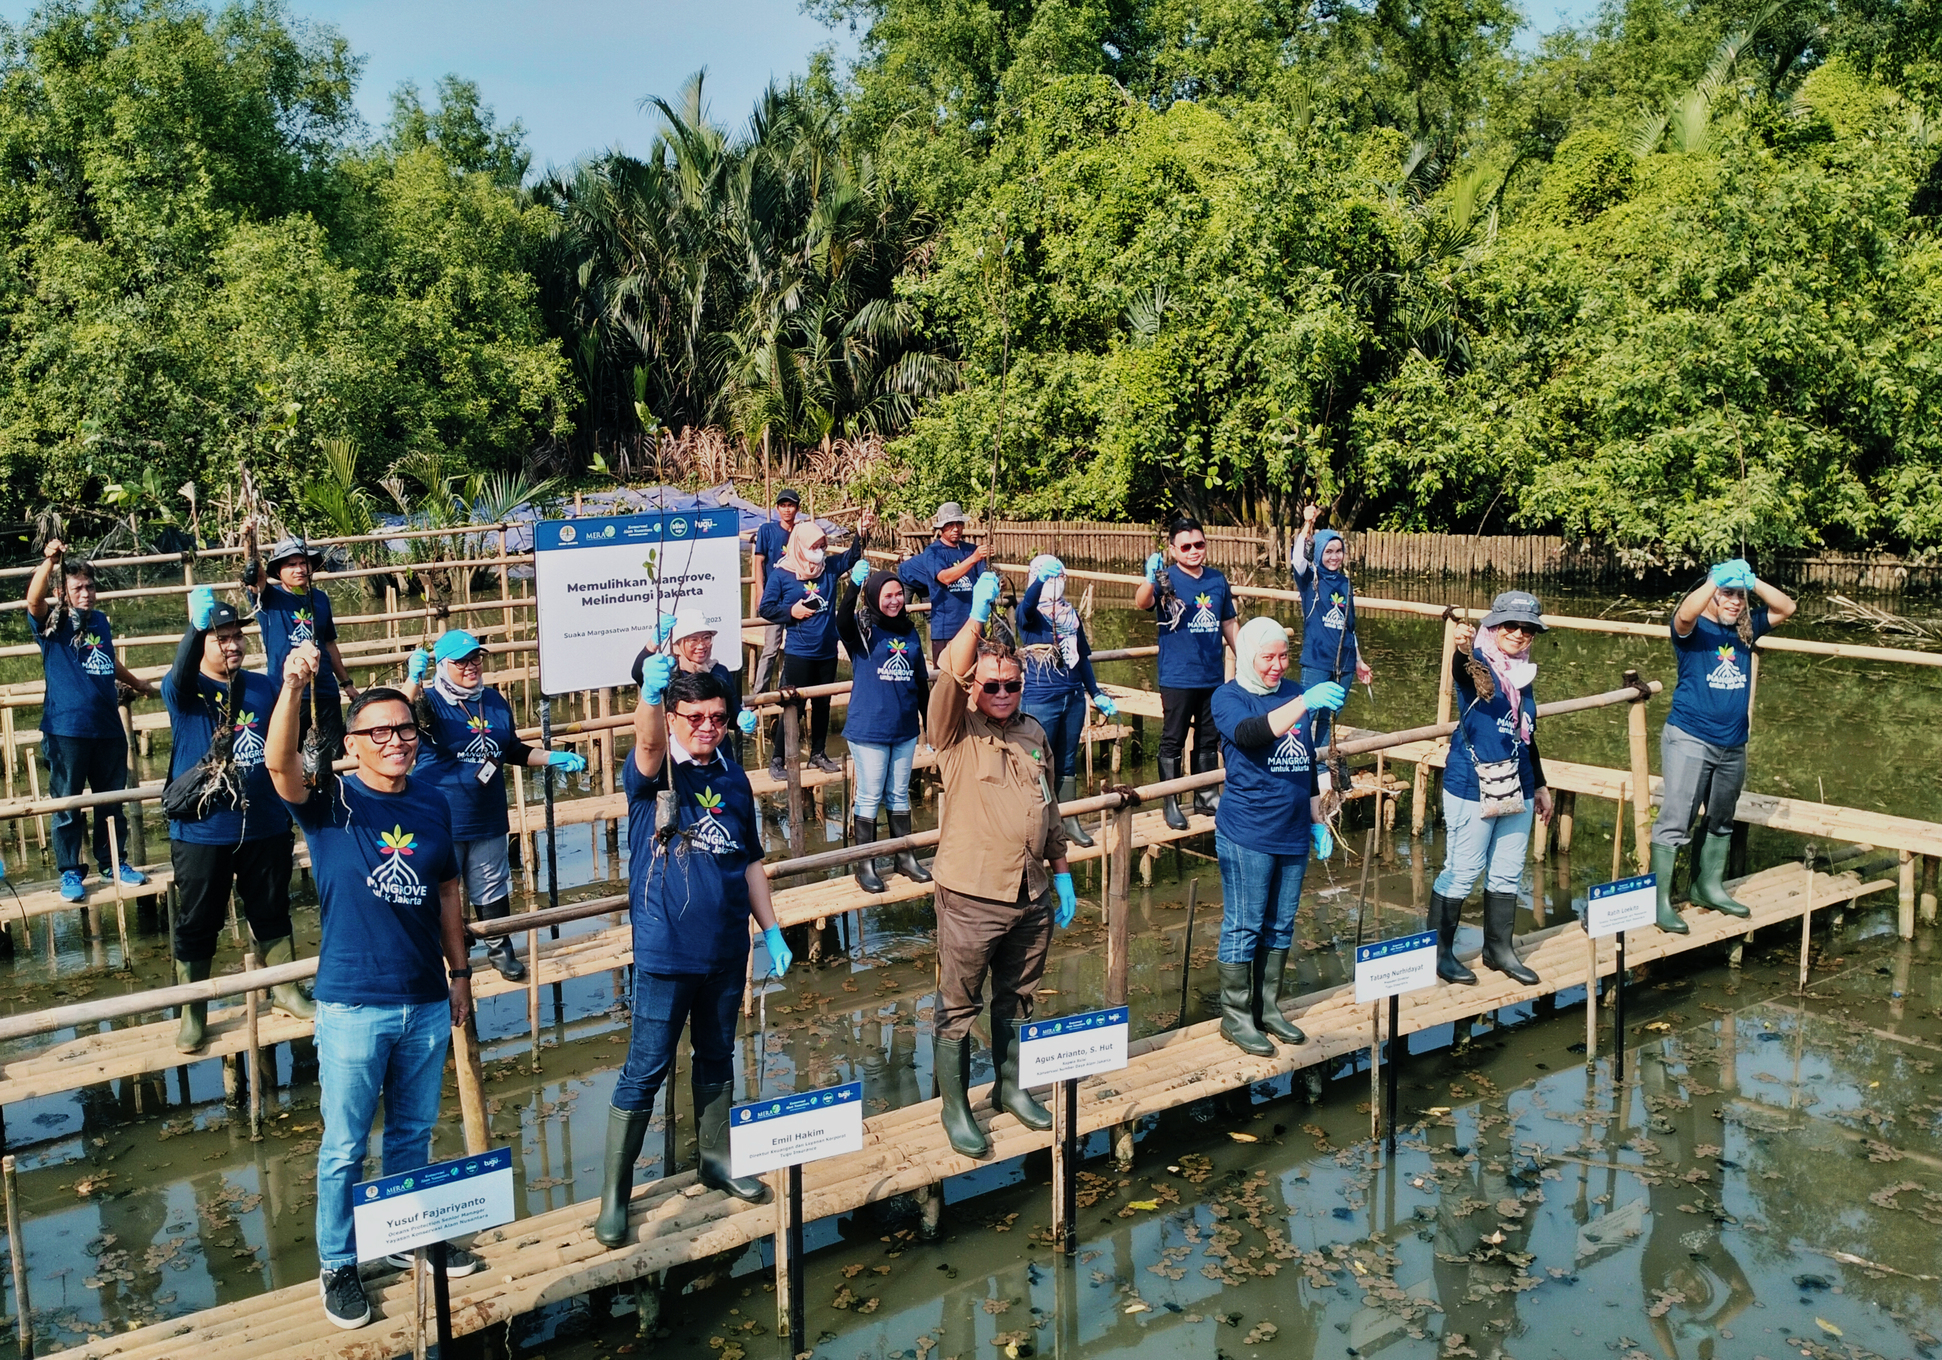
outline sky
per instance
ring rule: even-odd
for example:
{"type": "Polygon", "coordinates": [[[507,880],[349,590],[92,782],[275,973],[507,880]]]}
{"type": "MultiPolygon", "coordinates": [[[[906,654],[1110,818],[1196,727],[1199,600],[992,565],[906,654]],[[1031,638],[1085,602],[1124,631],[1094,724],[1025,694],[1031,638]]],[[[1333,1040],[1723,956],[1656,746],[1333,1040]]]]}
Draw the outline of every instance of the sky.
{"type": "MultiPolygon", "coordinates": [[[[692,73],[706,69],[705,96],[716,122],[739,127],[766,83],[804,72],[814,50],[833,43],[844,60],[855,52],[855,38],[846,30],[834,31],[801,12],[797,0],[551,0],[286,0],[291,14],[336,26],[365,61],[358,93],[359,110],[374,132],[389,117],[391,92],[408,79],[430,100],[436,80],[449,73],[472,79],[502,122],[523,121],[536,173],[612,147],[644,152],[657,127],[657,116],[637,106],[649,94],[673,100],[692,73]]],[[[1523,38],[1590,15],[1596,0],[1524,0],[1533,22],[1523,38]]],[[[33,9],[31,0],[0,0],[0,15],[17,24],[33,9]]]]}

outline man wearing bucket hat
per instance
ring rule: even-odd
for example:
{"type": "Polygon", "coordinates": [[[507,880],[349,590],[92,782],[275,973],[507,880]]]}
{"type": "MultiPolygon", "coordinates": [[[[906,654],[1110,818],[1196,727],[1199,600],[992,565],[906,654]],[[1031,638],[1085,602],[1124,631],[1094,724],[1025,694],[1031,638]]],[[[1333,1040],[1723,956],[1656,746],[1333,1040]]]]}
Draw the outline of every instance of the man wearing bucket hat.
{"type": "MultiPolygon", "coordinates": [[[[786,550],[799,513],[800,497],[795,490],[784,487],[775,494],[772,514],[757,530],[751,552],[754,597],[759,601],[765,591],[767,579],[786,550]]],[[[763,647],[751,679],[752,692],[763,692],[774,677],[786,630],[780,624],[771,624],[764,631],[763,647]]]]}
{"type": "Polygon", "coordinates": [[[737,730],[732,740],[736,764],[742,764],[742,740],[754,733],[757,721],[754,712],[741,706],[740,672],[732,672],[723,664],[714,660],[713,649],[718,628],[697,611],[685,611],[674,615],[662,615],[657,626],[657,640],[644,645],[633,664],[632,675],[636,687],[642,684],[644,667],[650,656],[663,649],[675,657],[677,671],[692,673],[706,672],[715,676],[729,696],[730,721],[737,730]]]}
{"type": "Polygon", "coordinates": [[[963,540],[968,518],[958,502],[945,502],[938,508],[933,521],[935,540],[919,553],[898,566],[898,574],[907,589],[922,591],[930,603],[930,656],[936,664],[945,646],[954,638],[969,616],[972,594],[979,578],[988,570],[985,545],[967,546],[963,540]]]}
{"type": "MultiPolygon", "coordinates": [[[[265,648],[269,678],[280,690],[285,660],[295,647],[313,640],[325,656],[311,688],[315,722],[323,732],[327,759],[335,760],[343,754],[342,695],[354,699],[358,692],[339,649],[329,596],[314,585],[314,574],[322,568],[323,554],[296,537],[279,540],[262,561],[245,563],[243,584],[252,599],[265,648]]],[[[253,531],[253,520],[244,527],[253,531]]]]}
{"type": "MultiPolygon", "coordinates": [[[[509,764],[535,768],[550,765],[568,775],[585,770],[585,759],[573,751],[545,751],[519,741],[510,704],[482,678],[487,655],[481,643],[467,631],[454,628],[442,634],[429,654],[421,647],[410,657],[404,691],[412,701],[421,732],[414,775],[439,789],[451,813],[453,845],[465,893],[479,921],[499,920],[510,915],[511,872],[508,846],[509,820],[503,766],[509,764]]],[[[487,943],[487,960],[509,981],[523,980],[525,972],[509,936],[499,935],[487,943]]]]}

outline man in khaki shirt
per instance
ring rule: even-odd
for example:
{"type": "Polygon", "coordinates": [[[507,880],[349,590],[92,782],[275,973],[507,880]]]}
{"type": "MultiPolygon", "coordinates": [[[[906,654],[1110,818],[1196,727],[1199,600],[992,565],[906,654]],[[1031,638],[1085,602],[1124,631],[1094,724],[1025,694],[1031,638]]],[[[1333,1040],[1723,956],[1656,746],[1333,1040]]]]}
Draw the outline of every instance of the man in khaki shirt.
{"type": "Polygon", "coordinates": [[[941,978],[934,1023],[934,1064],[943,1105],[942,1122],[954,1149],[966,1157],[984,1157],[990,1146],[971,1111],[968,1098],[970,1030],[979,1012],[987,972],[993,980],[994,1109],[1007,1110],[1031,1129],[1050,1128],[1051,1115],[1019,1086],[1018,1027],[1032,1016],[1035,990],[1042,975],[1054,923],[1063,929],[1074,918],[1076,903],[1056,797],[1057,770],[1043,728],[1019,710],[1023,667],[1010,649],[982,641],[982,632],[1001,587],[997,573],[989,573],[974,588],[970,617],[939,658],[943,674],[931,693],[928,723],[944,785],[939,849],[933,865],[941,978]]]}

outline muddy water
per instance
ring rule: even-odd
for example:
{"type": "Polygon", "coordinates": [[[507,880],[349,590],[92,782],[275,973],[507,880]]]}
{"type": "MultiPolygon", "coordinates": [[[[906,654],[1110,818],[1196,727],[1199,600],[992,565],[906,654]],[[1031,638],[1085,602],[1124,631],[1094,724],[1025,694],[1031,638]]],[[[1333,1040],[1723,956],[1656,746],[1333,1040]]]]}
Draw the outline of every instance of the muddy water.
{"type": "MultiPolygon", "coordinates": [[[[1682,1355],[1917,1354],[1942,1327],[1937,1285],[1841,1264],[1815,1252],[1840,1251],[1917,1274],[1942,1274],[1935,1252],[1942,982],[1925,949],[1893,941],[1891,897],[1850,913],[1822,951],[1812,997],[1793,998],[1793,941],[1763,938],[1738,971],[1715,955],[1658,973],[1632,995],[1630,1082],[1584,1067],[1581,989],[1548,1004],[1417,1037],[1402,1079],[1407,1135],[1394,1168],[1375,1168],[1367,1143],[1368,1076],[1351,1065],[1147,1121],[1133,1171],[1122,1177],[1094,1140],[1081,1262],[1063,1269],[1037,1240],[1049,1217],[1042,1158],[991,1168],[949,1184],[946,1239],[918,1242],[914,1210],[901,1200],[810,1226],[811,1332],[819,1354],[918,1358],[1189,1345],[1201,1354],[1682,1355]]],[[[46,1341],[70,1343],[311,1279],[317,1096],[308,1044],[278,1048],[263,1141],[253,1144],[214,1061],[7,1107],[7,1145],[19,1158],[34,1313],[46,1341]]],[[[929,1095],[929,907],[876,908],[829,941],[830,961],[771,989],[737,1051],[742,1095],[862,1079],[873,1112],[929,1095]]],[[[1940,702],[1931,674],[1772,655],[1762,672],[1750,787],[1934,818],[1940,702]]],[[[494,1138],[519,1149],[524,1212],[540,1213],[596,1194],[606,1102],[627,1037],[622,978],[604,975],[544,990],[538,1071],[521,995],[486,1002],[481,1014],[494,1138]]],[[[661,1336],[641,1342],[627,1304],[575,1302],[520,1321],[511,1337],[519,1353],[590,1357],[621,1353],[768,1354],[778,1346],[763,1250],[673,1279],[661,1336]]],[[[1138,891],[1131,996],[1141,1034],[1175,1024],[1185,971],[1188,1021],[1208,1018],[1219,905],[1210,843],[1164,852],[1152,889],[1138,891]],[[1199,880],[1192,950],[1184,951],[1187,884],[1199,880]]],[[[1382,836],[1366,901],[1357,892],[1366,828],[1352,828],[1334,862],[1312,871],[1302,910],[1302,988],[1338,982],[1359,925],[1369,937],[1412,928],[1441,845],[1382,836]]],[[[114,938],[91,940],[70,917],[0,974],[0,1001],[19,1011],[165,980],[167,936],[138,920],[131,981],[114,938]]],[[[1362,624],[1377,683],[1344,714],[1356,726],[1400,728],[1433,713],[1439,623],[1369,618],[1362,624]]],[[[1546,698],[1610,688],[1627,665],[1670,681],[1666,649],[1647,642],[1556,632],[1539,642],[1546,698]]],[[[1582,800],[1575,857],[1528,878],[1525,927],[1562,918],[1610,868],[1611,812],[1582,800]]],[[[1103,999],[1102,932],[1084,925],[1060,939],[1040,1001],[1047,1012],[1085,1009],[1103,999]]],[[[1624,719],[1615,710],[1547,724],[1543,749],[1554,758],[1624,764],[1624,719]]],[[[616,863],[604,835],[573,827],[560,835],[562,896],[613,891],[616,863]]],[[[1097,646],[1149,641],[1151,627],[1101,601],[1097,646]]],[[[1754,835],[1753,868],[1798,856],[1798,838],[1754,835]]],[[[681,1162],[694,1159],[684,1066],[677,1107],[681,1162]]],[[[1103,679],[1151,684],[1146,666],[1114,662],[1103,679]]],[[[315,949],[315,910],[298,911],[300,949],[315,949]]],[[[461,1152],[456,1128],[440,1128],[435,1156],[461,1152]]],[[[1554,601],[1552,607],[1596,614],[1608,602],[1554,601]]],[[[116,614],[122,632],[168,626],[116,614]]],[[[1097,868],[1086,868],[1080,893],[1097,901],[1097,868]]],[[[660,1173],[658,1134],[641,1175],[660,1173]]]]}

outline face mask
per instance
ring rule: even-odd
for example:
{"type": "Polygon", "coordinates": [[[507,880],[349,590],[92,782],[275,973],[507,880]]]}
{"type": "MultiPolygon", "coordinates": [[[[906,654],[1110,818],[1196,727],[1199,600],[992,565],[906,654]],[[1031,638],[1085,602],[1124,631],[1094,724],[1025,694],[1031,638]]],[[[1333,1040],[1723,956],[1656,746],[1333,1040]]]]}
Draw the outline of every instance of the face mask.
{"type": "Polygon", "coordinates": [[[826,549],[820,548],[804,550],[803,556],[812,566],[821,566],[826,558],[826,549]]]}

